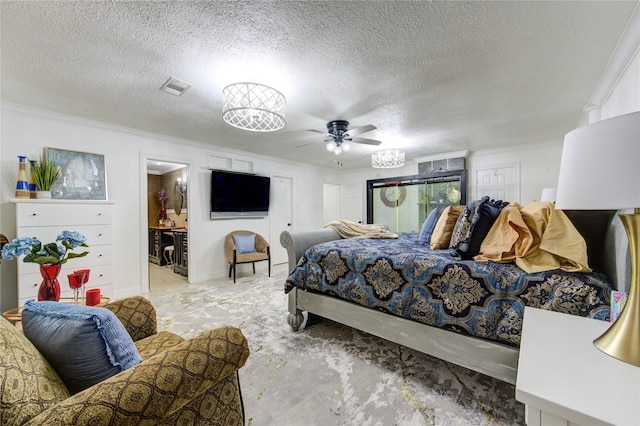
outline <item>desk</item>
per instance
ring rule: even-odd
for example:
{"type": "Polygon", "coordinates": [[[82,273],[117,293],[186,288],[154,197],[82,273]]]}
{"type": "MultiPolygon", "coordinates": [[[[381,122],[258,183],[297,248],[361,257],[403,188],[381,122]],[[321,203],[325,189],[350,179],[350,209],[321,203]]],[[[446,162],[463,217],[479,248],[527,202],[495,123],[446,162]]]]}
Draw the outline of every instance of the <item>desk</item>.
{"type": "Polygon", "coordinates": [[[593,340],[604,332],[609,326],[608,322],[526,307],[524,317],[516,386],[516,399],[526,405],[525,417],[528,426],[551,425],[599,425],[603,424],[640,425],[640,368],[618,360],[603,353],[593,345],[593,340]]]}
{"type": "Polygon", "coordinates": [[[175,261],[174,268],[174,272],[184,276],[188,276],[188,234],[186,229],[177,229],[173,231],[174,244],[174,251],[175,249],[174,257],[175,261]]]}
{"type": "Polygon", "coordinates": [[[166,261],[163,256],[165,247],[174,244],[172,232],[176,230],[183,229],[183,227],[161,226],[151,226],[149,229],[149,261],[162,266],[166,265],[166,261]]]}

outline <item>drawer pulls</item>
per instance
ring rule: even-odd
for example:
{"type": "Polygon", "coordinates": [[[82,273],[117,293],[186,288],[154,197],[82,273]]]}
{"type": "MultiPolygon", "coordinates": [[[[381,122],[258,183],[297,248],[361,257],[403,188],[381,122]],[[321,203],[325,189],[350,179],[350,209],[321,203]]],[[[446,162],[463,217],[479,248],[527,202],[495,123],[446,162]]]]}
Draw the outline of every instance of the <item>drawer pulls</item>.
{"type": "MultiPolygon", "coordinates": [[[[103,215],[103,214],[104,213],[101,212],[97,213],[97,217],[98,215],[99,217],[103,215]]],[[[31,216],[33,217],[37,216],[37,213],[32,213],[31,216]]]]}

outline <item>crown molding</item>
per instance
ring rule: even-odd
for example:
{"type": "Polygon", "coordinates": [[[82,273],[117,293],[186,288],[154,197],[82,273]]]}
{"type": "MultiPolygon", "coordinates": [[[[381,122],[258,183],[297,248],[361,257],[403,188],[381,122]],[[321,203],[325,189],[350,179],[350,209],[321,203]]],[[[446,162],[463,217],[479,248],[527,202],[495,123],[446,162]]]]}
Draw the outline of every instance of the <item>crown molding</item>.
{"type": "Polygon", "coordinates": [[[583,112],[594,114],[605,104],[620,80],[638,53],[640,45],[640,2],[638,2],[635,7],[633,12],[612,53],[598,83],[595,88],[589,101],[584,107],[583,112]]]}

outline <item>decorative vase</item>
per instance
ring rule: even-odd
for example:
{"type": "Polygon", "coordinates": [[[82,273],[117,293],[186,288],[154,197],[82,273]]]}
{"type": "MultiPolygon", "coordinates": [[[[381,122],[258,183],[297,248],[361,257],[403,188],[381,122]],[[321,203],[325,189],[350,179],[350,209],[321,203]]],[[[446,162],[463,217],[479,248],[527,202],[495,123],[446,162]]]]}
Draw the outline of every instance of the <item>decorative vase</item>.
{"type": "Polygon", "coordinates": [[[15,198],[30,198],[29,186],[27,181],[26,168],[26,156],[18,156],[19,160],[19,166],[18,179],[16,185],[15,198]]]}
{"type": "Polygon", "coordinates": [[[166,220],[167,216],[166,209],[163,205],[160,210],[160,219],[162,220],[166,220]]]}
{"type": "MultiPolygon", "coordinates": [[[[32,173],[29,173],[29,177],[28,186],[31,200],[32,199],[36,199],[37,197],[36,192],[37,194],[37,184],[36,184],[34,179],[32,173]]],[[[35,165],[36,161],[34,160],[29,160],[30,163],[32,167],[35,165]]]]}
{"type": "Polygon", "coordinates": [[[40,272],[43,278],[43,280],[38,291],[38,301],[59,301],[60,297],[60,286],[57,278],[61,270],[61,265],[44,264],[40,266],[40,272]]]}
{"type": "Polygon", "coordinates": [[[51,191],[37,191],[36,194],[36,198],[39,199],[50,199],[52,198],[51,191]]]}

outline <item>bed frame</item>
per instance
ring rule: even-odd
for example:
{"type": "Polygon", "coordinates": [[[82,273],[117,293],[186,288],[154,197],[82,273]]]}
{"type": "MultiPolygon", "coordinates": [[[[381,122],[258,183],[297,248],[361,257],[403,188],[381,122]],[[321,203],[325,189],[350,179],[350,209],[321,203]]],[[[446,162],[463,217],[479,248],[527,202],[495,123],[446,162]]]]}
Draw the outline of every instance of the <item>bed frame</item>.
{"type": "MultiPolygon", "coordinates": [[[[305,311],[343,324],[444,360],[510,383],[515,384],[519,350],[513,347],[478,338],[439,329],[435,327],[405,319],[338,299],[295,288],[289,292],[288,307],[288,322],[294,331],[298,331],[304,320],[302,312],[305,311]]],[[[341,239],[336,230],[327,228],[317,230],[292,232],[284,231],[280,237],[281,245],[287,249],[289,261],[289,270],[293,269],[306,249],[316,244],[341,239]]]]}
{"type": "MultiPolygon", "coordinates": [[[[304,322],[303,311],[329,319],[452,363],[456,364],[512,384],[516,383],[519,349],[504,344],[440,329],[432,326],[394,316],[390,314],[328,296],[295,288],[288,293],[288,322],[294,331],[298,331],[304,322]]],[[[281,245],[287,249],[290,272],[308,248],[316,244],[341,239],[335,229],[323,228],[309,231],[284,231],[280,237],[281,245]]],[[[593,241],[594,247],[606,247],[605,240],[616,233],[612,230],[613,211],[608,215],[599,214],[597,222],[601,229],[597,241],[593,241]]],[[[594,227],[592,218],[587,226],[594,227]]],[[[588,249],[591,242],[587,239],[588,249]]],[[[574,223],[580,231],[579,225],[574,223]]]]}

